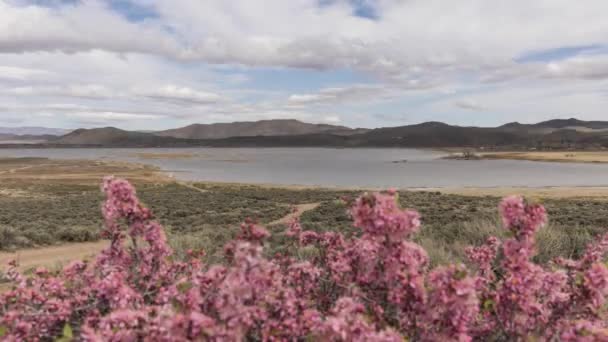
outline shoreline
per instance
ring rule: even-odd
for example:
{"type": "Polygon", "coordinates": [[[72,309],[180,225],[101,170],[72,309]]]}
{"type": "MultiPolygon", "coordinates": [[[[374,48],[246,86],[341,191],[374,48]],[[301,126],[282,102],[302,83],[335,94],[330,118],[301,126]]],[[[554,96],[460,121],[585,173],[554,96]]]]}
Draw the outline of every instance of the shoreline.
{"type": "Polygon", "coordinates": [[[608,151],[591,151],[579,150],[557,151],[495,151],[491,152],[477,151],[471,151],[470,156],[465,156],[463,151],[458,151],[460,152],[444,150],[448,155],[441,158],[448,160],[464,160],[468,161],[485,160],[513,160],[537,162],[562,163],[597,164],[604,164],[608,163],[608,151]]]}
{"type": "MultiPolygon", "coordinates": [[[[0,180],[20,183],[24,182],[41,181],[45,183],[70,182],[93,184],[99,184],[103,176],[113,174],[136,182],[149,183],[171,183],[197,185],[212,187],[239,188],[253,188],[285,190],[346,191],[359,192],[388,190],[383,187],[310,185],[300,184],[255,183],[247,182],[228,182],[205,180],[185,180],[177,178],[173,175],[174,171],[164,170],[150,163],[146,163],[106,160],[72,160],[33,158],[0,158],[4,165],[0,165],[0,180]]],[[[538,187],[516,186],[512,187],[506,186],[477,187],[473,186],[421,187],[393,187],[401,191],[436,192],[468,196],[486,196],[499,197],[514,194],[552,198],[608,198],[608,185],[598,185],[596,186],[548,186],[538,187]]]]}
{"type": "Polygon", "coordinates": [[[521,160],[539,162],[550,162],[573,163],[580,163],[603,164],[608,163],[608,151],[586,151],[540,152],[503,152],[482,154],[482,159],[493,160],[521,160]]]}
{"type": "MultiPolygon", "coordinates": [[[[574,199],[579,198],[600,198],[605,197],[608,201],[608,185],[604,186],[567,186],[563,187],[557,186],[533,187],[518,186],[514,187],[499,186],[493,187],[469,187],[465,186],[459,187],[400,187],[392,188],[400,191],[427,192],[439,192],[443,194],[450,194],[475,197],[481,196],[502,197],[515,194],[520,195],[547,198],[570,198],[574,199]]],[[[371,187],[359,187],[337,186],[333,187],[317,185],[278,184],[264,183],[246,183],[230,182],[208,181],[178,181],[178,183],[199,184],[205,186],[212,186],[232,188],[254,188],[303,191],[309,190],[322,191],[348,191],[357,192],[384,191],[391,188],[371,187]]]]}

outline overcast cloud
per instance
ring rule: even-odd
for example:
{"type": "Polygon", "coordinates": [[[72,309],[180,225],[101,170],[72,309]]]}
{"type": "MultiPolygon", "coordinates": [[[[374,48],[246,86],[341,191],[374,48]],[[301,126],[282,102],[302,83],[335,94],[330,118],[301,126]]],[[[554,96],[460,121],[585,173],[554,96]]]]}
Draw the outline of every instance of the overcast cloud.
{"type": "Polygon", "coordinates": [[[104,1],[74,0],[0,0],[0,126],[39,125],[70,128],[112,125],[129,129],[158,129],[200,123],[283,118],[343,124],[355,127],[375,127],[433,120],[465,125],[496,125],[511,121],[529,122],[551,118],[576,116],[583,119],[606,119],[608,80],[608,1],[589,0],[584,3],[562,0],[458,0],[380,0],[374,1],[334,0],[108,0],[104,1]]]}

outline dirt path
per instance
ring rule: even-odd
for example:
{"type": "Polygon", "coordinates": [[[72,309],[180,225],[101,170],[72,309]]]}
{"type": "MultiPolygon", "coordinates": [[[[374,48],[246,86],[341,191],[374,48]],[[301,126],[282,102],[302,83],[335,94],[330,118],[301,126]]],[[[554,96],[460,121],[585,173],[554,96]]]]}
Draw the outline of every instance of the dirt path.
{"type": "Polygon", "coordinates": [[[209,192],[209,190],[199,188],[191,184],[191,183],[179,181],[176,181],[176,183],[187,188],[203,193],[209,192]]]}
{"type": "MultiPolygon", "coordinates": [[[[6,269],[9,261],[14,260],[19,261],[19,270],[26,270],[40,266],[51,268],[58,266],[64,265],[73,260],[80,260],[94,256],[104,248],[108,246],[108,241],[99,241],[97,242],[73,243],[47,247],[17,250],[16,252],[0,252],[0,269],[6,269]]],[[[305,212],[317,208],[321,203],[307,203],[294,206],[296,210],[283,217],[268,224],[268,225],[287,224],[295,218],[300,216],[305,212]]],[[[202,188],[197,190],[207,191],[202,188]]],[[[192,186],[193,190],[197,188],[192,186]]]]}
{"type": "Polygon", "coordinates": [[[55,246],[19,250],[15,252],[0,252],[0,269],[6,269],[8,262],[15,260],[19,261],[19,270],[25,270],[40,266],[51,268],[62,265],[74,260],[80,260],[94,256],[104,248],[108,246],[108,241],[101,241],[94,242],[74,243],[55,246]]]}
{"type": "MultiPolygon", "coordinates": [[[[34,165],[31,165],[30,166],[26,166],[22,167],[14,168],[6,170],[0,171],[0,174],[13,174],[19,171],[30,169],[34,167],[34,165]]],[[[42,164],[38,165],[35,165],[36,166],[41,166],[50,165],[48,164],[42,164]]]]}
{"type": "Polygon", "coordinates": [[[303,204],[295,205],[295,211],[294,211],[283,217],[279,219],[269,223],[268,225],[288,224],[295,218],[300,217],[304,212],[316,209],[320,204],[320,202],[316,202],[318,203],[307,203],[303,204]]]}

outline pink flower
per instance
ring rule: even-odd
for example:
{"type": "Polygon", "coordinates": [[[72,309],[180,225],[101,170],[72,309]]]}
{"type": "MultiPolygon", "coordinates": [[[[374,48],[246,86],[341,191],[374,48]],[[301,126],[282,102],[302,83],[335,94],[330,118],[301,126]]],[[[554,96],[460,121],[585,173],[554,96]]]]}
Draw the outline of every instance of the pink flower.
{"type": "Polygon", "coordinates": [[[419,215],[415,211],[398,208],[395,192],[364,195],[357,200],[351,210],[355,225],[361,233],[348,238],[337,232],[317,233],[303,230],[296,219],[285,234],[294,241],[288,256],[265,257],[264,242],[270,233],[250,220],[244,223],[238,238],[226,245],[227,257],[223,265],[205,265],[200,253],[192,251],[184,261],[174,259],[162,226],[153,220],[152,213],[140,203],[132,186],[124,180],[106,178],[103,187],[106,197],[102,210],[105,221],[104,236],[111,240],[109,247],[99,254],[95,263],[74,262],[56,273],[40,268],[27,278],[18,272],[16,262],[12,262],[6,274],[13,286],[0,294],[0,324],[3,341],[39,341],[54,340],[72,334],[77,341],[239,341],[243,340],[282,341],[314,339],[326,341],[401,341],[405,339],[426,341],[519,340],[608,341],[606,299],[608,292],[608,268],[601,262],[608,251],[608,234],[589,246],[581,260],[560,260],[548,266],[534,264],[535,232],[547,221],[543,206],[529,204],[519,197],[508,197],[499,205],[504,224],[514,235],[503,243],[491,236],[483,246],[468,248],[466,254],[475,267],[474,272],[461,265],[448,265],[429,270],[429,257],[421,246],[410,240],[420,227],[419,215]],[[305,246],[315,253],[306,260],[298,249],[305,246]]]}
{"type": "Polygon", "coordinates": [[[608,269],[605,265],[598,263],[594,263],[584,274],[584,285],[586,289],[590,294],[591,304],[594,309],[599,309],[605,304],[608,293],[608,269]]]}
{"type": "Polygon", "coordinates": [[[532,236],[539,228],[547,222],[547,217],[545,209],[543,206],[536,204],[527,204],[522,197],[516,196],[511,196],[503,199],[499,207],[504,227],[511,230],[520,238],[532,236]]]}
{"type": "Polygon", "coordinates": [[[562,341],[569,342],[608,342],[608,326],[606,325],[606,321],[601,322],[581,320],[570,322],[566,322],[560,336],[559,336],[562,341]]]}
{"type": "Polygon", "coordinates": [[[438,268],[430,273],[427,280],[431,289],[428,296],[427,309],[423,319],[424,333],[423,340],[433,341],[443,338],[458,341],[471,341],[473,337],[469,336],[469,331],[479,311],[479,303],[475,286],[475,278],[469,277],[463,265],[438,268]]]}
{"type": "Polygon", "coordinates": [[[351,214],[354,219],[354,226],[362,229],[368,234],[379,236],[386,236],[393,241],[397,241],[408,237],[419,229],[420,225],[420,216],[417,212],[410,210],[401,210],[397,205],[395,196],[390,194],[386,195],[375,193],[376,194],[366,195],[359,198],[351,209],[351,214]]]}

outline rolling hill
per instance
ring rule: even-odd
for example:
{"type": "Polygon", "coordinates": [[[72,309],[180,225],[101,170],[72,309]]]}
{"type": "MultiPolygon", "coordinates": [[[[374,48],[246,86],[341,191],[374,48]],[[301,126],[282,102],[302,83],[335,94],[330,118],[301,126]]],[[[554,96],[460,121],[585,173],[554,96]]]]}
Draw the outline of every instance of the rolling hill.
{"type": "Polygon", "coordinates": [[[553,120],[530,125],[514,123],[497,127],[467,127],[450,125],[440,122],[427,122],[419,124],[394,127],[377,128],[365,132],[342,136],[326,133],[299,135],[247,137],[234,137],[207,141],[206,145],[215,146],[249,147],[296,146],[370,147],[403,147],[422,148],[463,147],[497,149],[558,149],[581,148],[608,148],[608,128],[608,122],[593,121],[589,122],[572,119],[566,120],[553,120]]]}
{"type": "Polygon", "coordinates": [[[180,128],[156,132],[154,133],[159,136],[166,136],[185,139],[221,139],[234,137],[255,136],[273,136],[296,135],[317,134],[322,133],[338,135],[350,135],[358,133],[362,133],[367,130],[359,129],[355,130],[347,127],[324,124],[312,124],[290,119],[278,119],[274,120],[265,120],[250,122],[217,123],[213,124],[195,124],[180,128]]]}
{"type": "Polygon", "coordinates": [[[597,132],[603,130],[608,130],[608,121],[584,121],[573,118],[568,119],[556,119],[533,124],[523,124],[516,122],[509,123],[499,127],[498,128],[510,131],[526,131],[535,133],[546,134],[559,130],[568,129],[583,132],[597,132]]]}
{"type": "Polygon", "coordinates": [[[24,127],[0,127],[0,134],[8,134],[16,136],[61,136],[66,134],[72,131],[68,129],[56,128],[41,127],[27,126],[24,127]]]}
{"type": "Polygon", "coordinates": [[[0,144],[37,144],[50,142],[59,138],[55,135],[21,135],[4,133],[0,133],[0,144]]]}
{"type": "Polygon", "coordinates": [[[127,131],[112,127],[104,127],[106,128],[84,129],[79,129],[65,135],[56,140],[52,141],[53,145],[99,146],[114,147],[162,147],[166,146],[170,147],[191,146],[196,145],[196,141],[191,141],[184,139],[158,136],[151,133],[136,132],[132,131],[127,131]]]}
{"type": "Polygon", "coordinates": [[[79,129],[60,137],[47,137],[47,142],[42,142],[37,146],[44,147],[56,146],[65,147],[176,147],[199,146],[222,147],[383,147],[423,148],[427,147],[436,148],[463,147],[493,149],[601,149],[608,148],[608,122],[598,121],[583,121],[575,119],[553,120],[532,124],[511,123],[497,127],[470,127],[450,125],[440,122],[428,122],[412,125],[371,129],[352,129],[340,126],[309,124],[293,120],[272,120],[226,124],[192,125],[181,129],[158,132],[127,131],[111,127],[88,129],[79,129]]]}

